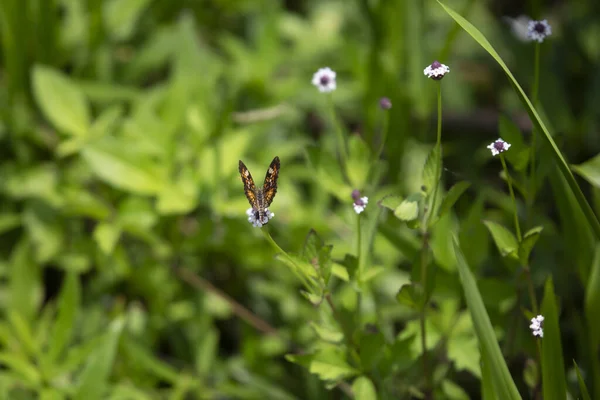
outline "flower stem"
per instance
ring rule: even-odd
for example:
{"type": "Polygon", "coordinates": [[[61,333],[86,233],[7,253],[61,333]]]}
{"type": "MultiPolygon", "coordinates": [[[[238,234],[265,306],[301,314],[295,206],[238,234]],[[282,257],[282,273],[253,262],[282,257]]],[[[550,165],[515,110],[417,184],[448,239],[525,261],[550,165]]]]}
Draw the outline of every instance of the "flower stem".
{"type": "Polygon", "coordinates": [[[327,98],[328,106],[330,114],[330,117],[335,129],[338,143],[338,151],[343,174],[345,175],[346,168],[347,162],[347,147],[344,134],[343,133],[339,122],[337,118],[335,113],[335,109],[332,95],[328,93],[327,98]]]}
{"type": "Polygon", "coordinates": [[[436,161],[436,182],[433,193],[428,219],[428,224],[431,219],[431,215],[435,212],[435,207],[439,188],[441,179],[442,155],[441,139],[442,115],[441,87],[441,84],[438,84],[437,103],[437,136],[436,145],[438,149],[438,157],[436,161]]]}
{"type": "Polygon", "coordinates": [[[382,128],[381,142],[379,146],[379,148],[377,152],[377,158],[378,160],[381,156],[383,152],[387,138],[389,123],[389,111],[385,110],[383,112],[384,114],[382,128]]]}
{"type": "Polygon", "coordinates": [[[260,229],[267,240],[276,250],[280,254],[285,257],[289,265],[293,266],[292,271],[303,284],[307,290],[311,290],[313,286],[310,283],[310,282],[305,275],[301,273],[300,269],[296,263],[297,262],[275,242],[267,228],[264,227],[260,229]]]}
{"type": "Polygon", "coordinates": [[[512,184],[512,180],[508,170],[506,162],[503,153],[500,154],[500,159],[504,169],[508,185],[511,198],[513,203],[514,209],[514,218],[516,234],[517,234],[518,243],[521,243],[522,239],[517,210],[517,206],[515,197],[512,184]]]}
{"type": "Polygon", "coordinates": [[[364,267],[362,260],[362,244],[361,221],[361,214],[357,214],[357,252],[358,268],[358,272],[359,282],[361,281],[364,267]]]}
{"type": "MultiPolygon", "coordinates": [[[[530,192],[528,196],[528,216],[530,217],[533,206],[535,200],[536,192],[536,143],[537,131],[535,127],[532,127],[532,133],[530,155],[530,192]]],[[[535,45],[534,66],[534,80],[531,95],[531,100],[534,107],[536,107],[538,99],[540,67],[539,69],[540,61],[540,52],[541,44],[537,41],[535,45]]]]}

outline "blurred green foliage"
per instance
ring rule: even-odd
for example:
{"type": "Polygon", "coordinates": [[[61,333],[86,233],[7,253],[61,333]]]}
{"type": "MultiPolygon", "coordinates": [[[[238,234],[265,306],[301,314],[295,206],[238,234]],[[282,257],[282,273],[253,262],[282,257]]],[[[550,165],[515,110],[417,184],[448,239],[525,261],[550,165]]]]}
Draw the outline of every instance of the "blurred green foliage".
{"type": "Polygon", "coordinates": [[[454,0],[444,2],[481,31],[502,59],[491,58],[472,29],[467,34],[435,0],[287,0],[1,0],[0,5],[0,235],[0,395],[9,399],[382,399],[553,398],[600,396],[600,253],[593,211],[600,211],[599,75],[593,73],[600,62],[600,7],[595,1],[530,2],[454,0]],[[253,228],[246,220],[247,203],[237,169],[241,158],[261,184],[264,171],[276,154],[281,160],[278,193],[271,207],[276,216],[264,229],[253,228]],[[521,14],[549,19],[554,33],[541,47],[539,100],[529,108],[497,62],[502,60],[528,94],[534,79],[534,46],[517,38],[506,18],[521,14]],[[513,145],[506,157],[514,184],[523,236],[513,234],[513,207],[500,162],[484,147],[500,136],[513,145]],[[422,70],[436,58],[452,68],[442,83],[443,153],[436,144],[436,83],[425,78],[422,70]],[[337,71],[337,90],[329,97],[310,84],[313,72],[326,65],[337,71]],[[547,322],[544,339],[533,338],[527,324],[539,305],[531,303],[529,282],[547,322]],[[529,180],[532,129],[552,137],[556,149],[538,139],[533,184],[529,180]],[[370,198],[365,212],[358,217],[352,207],[353,189],[370,198]],[[391,99],[391,110],[378,107],[383,95],[391,99]],[[347,163],[339,164],[341,136],[347,163]]]}

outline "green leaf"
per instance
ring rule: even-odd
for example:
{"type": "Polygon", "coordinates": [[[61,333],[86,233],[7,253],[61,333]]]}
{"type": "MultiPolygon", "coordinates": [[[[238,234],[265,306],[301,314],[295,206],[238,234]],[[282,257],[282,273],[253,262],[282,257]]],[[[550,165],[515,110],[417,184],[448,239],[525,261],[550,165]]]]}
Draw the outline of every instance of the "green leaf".
{"type": "Polygon", "coordinates": [[[325,245],[323,241],[319,236],[315,230],[311,229],[308,234],[305,240],[302,256],[305,262],[314,266],[314,267],[327,285],[330,279],[333,263],[331,255],[333,247],[332,245],[325,245]]]}
{"type": "Polygon", "coordinates": [[[28,321],[33,321],[41,303],[42,299],[42,294],[40,268],[32,258],[34,252],[32,247],[28,240],[22,239],[14,248],[11,255],[9,272],[10,282],[8,299],[9,301],[9,309],[17,313],[28,321]]]}
{"type": "Polygon", "coordinates": [[[410,195],[404,200],[401,203],[394,211],[394,215],[401,220],[406,221],[411,221],[417,219],[419,215],[419,206],[423,196],[421,193],[415,193],[410,195]]]}
{"type": "Polygon", "coordinates": [[[64,75],[56,70],[40,65],[36,65],[33,69],[32,77],[33,91],[36,100],[46,117],[58,129],[71,135],[83,137],[87,135],[90,124],[90,113],[88,104],[81,90],[64,75]]]}
{"type": "Polygon", "coordinates": [[[378,400],[376,389],[372,381],[368,377],[364,376],[360,376],[353,382],[352,386],[352,390],[354,394],[354,398],[357,400],[378,400]]]}
{"type": "Polygon", "coordinates": [[[383,207],[387,208],[393,211],[401,204],[403,200],[402,196],[396,195],[388,195],[379,201],[378,204],[383,207]]]}
{"type": "Polygon", "coordinates": [[[471,182],[461,181],[451,187],[442,202],[439,208],[438,215],[438,219],[444,216],[454,205],[463,193],[471,186],[471,182]]]}
{"type": "Polygon", "coordinates": [[[496,395],[496,391],[492,374],[491,369],[489,358],[484,351],[481,351],[481,365],[482,377],[481,381],[482,395],[482,400],[500,400],[496,395]]]}
{"type": "Polygon", "coordinates": [[[591,400],[591,398],[588,390],[586,386],[577,363],[573,361],[576,373],[579,386],[580,392],[582,396],[582,400],[591,400]]]}
{"type": "Polygon", "coordinates": [[[564,367],[564,363],[558,318],[558,309],[554,292],[554,287],[551,277],[546,282],[544,292],[544,297],[542,303],[541,312],[544,317],[543,326],[544,335],[542,340],[542,375],[543,397],[546,400],[558,399],[563,400],[567,397],[567,390],[564,367]]]}
{"type": "Polygon", "coordinates": [[[130,362],[134,363],[137,367],[162,380],[171,384],[175,384],[180,378],[179,372],[172,366],[159,358],[152,353],[147,346],[145,346],[132,338],[124,335],[122,339],[122,343],[119,349],[130,362]]]}
{"type": "Polygon", "coordinates": [[[441,160],[440,148],[436,145],[432,149],[428,155],[423,169],[422,182],[424,193],[431,194],[438,183],[440,179],[440,174],[441,170],[440,166],[441,160]]]}
{"type": "Polygon", "coordinates": [[[573,170],[595,187],[600,188],[600,153],[591,159],[581,164],[577,165],[572,165],[573,170]]]}
{"type": "Polygon", "coordinates": [[[94,231],[93,236],[96,242],[103,253],[108,255],[112,253],[116,244],[118,241],[121,234],[121,229],[116,223],[110,222],[102,223],[97,225],[94,231]]]}
{"type": "Polygon", "coordinates": [[[34,387],[38,387],[42,385],[43,378],[37,366],[33,364],[25,357],[19,355],[6,352],[0,352],[0,363],[29,384],[34,387]]]}
{"type": "Polygon", "coordinates": [[[81,297],[81,288],[78,275],[74,272],[69,272],[66,276],[58,301],[58,312],[56,320],[52,328],[52,333],[50,337],[49,355],[50,359],[54,361],[58,359],[64,350],[68,345],[71,339],[80,305],[81,297]]]}
{"type": "Polygon", "coordinates": [[[344,336],[342,332],[333,329],[329,327],[325,327],[318,325],[314,322],[310,321],[310,325],[320,339],[326,342],[333,343],[339,343],[343,340],[344,336]]]}
{"type": "Polygon", "coordinates": [[[4,212],[0,217],[0,234],[7,232],[21,225],[21,219],[20,215],[16,214],[8,213],[4,212]]]}
{"type": "Polygon", "coordinates": [[[111,138],[106,138],[89,144],[82,150],[82,154],[94,173],[101,179],[112,186],[138,194],[149,195],[160,193],[164,185],[165,171],[155,163],[148,158],[142,157],[134,153],[130,152],[128,148],[124,148],[121,143],[111,138]]]}
{"type": "Polygon", "coordinates": [[[142,16],[143,12],[149,4],[149,0],[113,0],[104,3],[104,20],[106,32],[110,34],[115,41],[121,41],[129,39],[134,32],[138,19],[142,16]]]}
{"type": "Polygon", "coordinates": [[[593,261],[589,277],[585,291],[585,301],[584,305],[586,320],[589,331],[590,343],[592,347],[591,352],[596,353],[600,347],[600,318],[598,318],[598,310],[600,310],[600,244],[596,244],[593,261]]]}
{"type": "Polygon", "coordinates": [[[34,253],[37,261],[41,263],[46,263],[57,255],[61,250],[63,245],[64,237],[60,219],[56,212],[45,204],[38,202],[32,202],[26,209],[23,215],[23,224],[30,236],[35,249],[34,253]]]}
{"type": "Polygon", "coordinates": [[[521,243],[520,242],[518,253],[520,261],[522,265],[529,265],[529,256],[539,237],[543,227],[539,226],[533,228],[526,232],[521,243]]]}
{"type": "Polygon", "coordinates": [[[577,202],[595,233],[597,239],[600,239],[600,223],[597,218],[577,183],[566,161],[545,125],[525,93],[504,62],[489,42],[477,28],[453,10],[438,0],[438,2],[447,13],[476,41],[491,55],[502,68],[509,79],[538,132],[543,133],[542,137],[551,150],[550,153],[554,158],[562,175],[565,179],[577,202]]]}
{"type": "Polygon", "coordinates": [[[483,221],[483,222],[490,232],[494,241],[500,252],[503,257],[507,255],[516,258],[517,256],[517,251],[519,246],[517,240],[513,234],[507,229],[501,225],[496,223],[492,221],[483,221]]]}
{"type": "Polygon", "coordinates": [[[403,284],[396,296],[396,300],[401,304],[416,310],[420,310],[423,302],[423,293],[422,286],[418,284],[403,284]]]}
{"type": "Polygon", "coordinates": [[[480,345],[487,356],[487,361],[489,362],[490,374],[495,387],[496,392],[501,399],[505,400],[522,399],[511,376],[501,351],[492,325],[476,283],[475,278],[465,260],[456,238],[454,238],[454,246],[458,269],[462,286],[464,291],[466,301],[480,345]]]}
{"type": "Polygon", "coordinates": [[[11,309],[8,313],[8,321],[12,330],[20,345],[24,353],[31,357],[37,357],[39,352],[39,345],[34,336],[32,330],[32,324],[28,321],[19,313],[11,309]]]}
{"type": "Polygon", "coordinates": [[[357,375],[359,371],[349,365],[345,359],[344,352],[335,347],[325,347],[317,353],[310,364],[309,372],[318,375],[321,380],[336,382],[357,375]]]}
{"type": "Polygon", "coordinates": [[[360,334],[358,349],[359,347],[359,353],[361,364],[361,369],[364,371],[379,370],[378,365],[385,359],[389,357],[389,348],[382,333],[376,328],[372,330],[366,329],[360,334]]]}
{"type": "Polygon", "coordinates": [[[73,400],[93,400],[105,398],[109,378],[115,357],[119,340],[124,324],[124,320],[120,318],[111,323],[108,327],[108,331],[104,336],[102,341],[95,349],[89,357],[85,366],[79,378],[79,383],[73,395],[73,400]]]}

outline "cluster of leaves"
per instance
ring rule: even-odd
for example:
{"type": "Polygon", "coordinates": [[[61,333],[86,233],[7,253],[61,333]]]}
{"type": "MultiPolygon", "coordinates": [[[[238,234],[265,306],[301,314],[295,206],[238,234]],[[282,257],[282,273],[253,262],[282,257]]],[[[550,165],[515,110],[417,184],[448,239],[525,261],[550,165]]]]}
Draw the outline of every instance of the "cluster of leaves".
{"type": "MultiPolygon", "coordinates": [[[[600,144],[594,134],[599,76],[584,75],[595,83],[570,89],[566,81],[581,78],[563,63],[564,81],[542,75],[541,103],[532,105],[519,84],[531,74],[531,45],[517,42],[490,11],[475,1],[449,1],[451,8],[431,0],[339,1],[275,2],[264,0],[194,2],[138,0],[80,1],[72,0],[0,1],[2,77],[0,84],[0,204],[0,315],[0,392],[10,399],[301,398],[465,398],[510,399],[543,392],[544,398],[564,399],[567,392],[583,398],[600,395],[600,321],[594,315],[600,304],[600,225],[593,211],[599,211],[600,144]],[[527,112],[539,139],[534,185],[528,181],[532,152],[525,127],[502,115],[487,138],[461,136],[461,129],[444,124],[443,145],[430,145],[435,87],[421,72],[435,57],[451,65],[453,73],[443,81],[444,113],[478,114],[479,88],[507,113],[527,112]],[[247,223],[244,212],[248,205],[236,170],[240,158],[258,172],[277,154],[282,161],[278,194],[272,206],[276,216],[262,232],[247,223]],[[514,210],[498,168],[484,148],[498,134],[513,145],[506,156],[518,195],[519,216],[528,227],[522,238],[508,229],[514,210]],[[526,300],[525,270],[530,276],[534,293],[540,295],[545,334],[540,347],[526,327],[535,307],[526,300]],[[311,73],[327,63],[338,72],[338,89],[331,98],[322,96],[310,84],[311,73]],[[452,62],[480,70],[484,53],[491,55],[484,71],[504,71],[509,79],[482,74],[482,82],[469,81],[452,62]],[[371,199],[363,215],[353,213],[351,193],[356,188],[371,199]],[[510,69],[485,37],[491,37],[503,54],[516,54],[510,69]],[[376,106],[381,95],[390,97],[394,108],[385,112],[376,106]],[[591,185],[586,199],[570,169],[591,185]],[[583,112],[567,106],[575,93],[583,112]],[[591,160],[570,166],[568,160],[591,160]]],[[[598,29],[597,22],[583,18],[594,2],[579,2],[564,25],[587,21],[581,36],[565,37],[566,49],[555,46],[548,56],[579,48],[575,59],[591,66],[599,59],[600,49],[583,35],[598,29]]]]}

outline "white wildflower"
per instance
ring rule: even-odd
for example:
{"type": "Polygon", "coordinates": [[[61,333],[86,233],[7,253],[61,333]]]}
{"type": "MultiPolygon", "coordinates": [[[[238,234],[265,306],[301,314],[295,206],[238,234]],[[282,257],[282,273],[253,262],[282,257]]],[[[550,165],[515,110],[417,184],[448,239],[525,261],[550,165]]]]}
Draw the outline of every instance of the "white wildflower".
{"type": "Polygon", "coordinates": [[[540,21],[535,21],[533,20],[529,21],[528,26],[527,35],[530,40],[535,41],[542,43],[546,37],[551,35],[552,31],[551,27],[545,19],[540,21]]]}
{"type": "Polygon", "coordinates": [[[439,80],[443,78],[446,74],[450,72],[449,67],[443,64],[438,61],[434,61],[432,64],[427,66],[424,70],[424,75],[430,78],[435,80],[439,80]]]}
{"type": "Polygon", "coordinates": [[[486,147],[491,150],[493,156],[495,156],[509,149],[511,145],[500,138],[486,147]]]}
{"type": "Polygon", "coordinates": [[[274,217],[274,213],[270,212],[268,208],[264,208],[264,213],[260,213],[252,208],[250,208],[245,212],[248,216],[248,221],[255,227],[261,227],[266,224],[274,217]]]}
{"type": "Polygon", "coordinates": [[[528,327],[531,329],[534,336],[539,336],[541,339],[543,336],[543,324],[544,318],[541,314],[531,319],[531,325],[528,327]]]}
{"type": "Polygon", "coordinates": [[[318,70],[313,76],[312,80],[312,84],[318,88],[320,92],[324,93],[333,92],[336,88],[336,72],[329,68],[330,67],[326,67],[318,70]]]}

